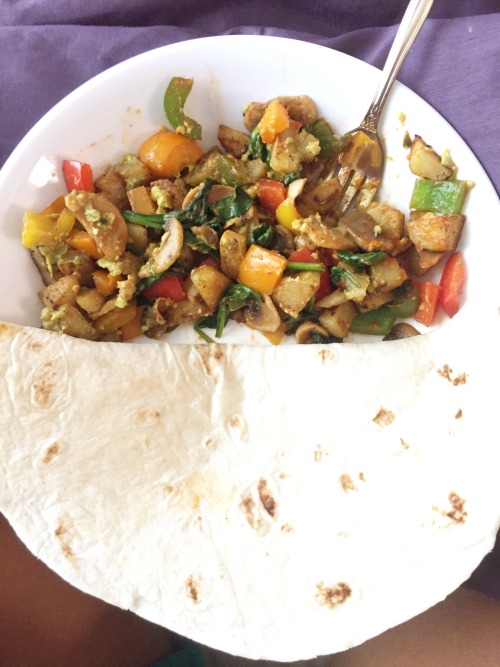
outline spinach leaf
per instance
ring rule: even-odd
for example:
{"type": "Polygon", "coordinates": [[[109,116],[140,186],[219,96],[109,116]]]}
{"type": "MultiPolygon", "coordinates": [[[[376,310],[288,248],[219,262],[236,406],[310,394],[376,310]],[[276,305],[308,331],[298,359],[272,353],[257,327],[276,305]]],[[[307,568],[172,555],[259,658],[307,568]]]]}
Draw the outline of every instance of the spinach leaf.
{"type": "Polygon", "coordinates": [[[203,328],[207,328],[214,329],[216,326],[216,315],[212,315],[210,316],[202,317],[195,321],[193,328],[197,334],[207,343],[216,343],[212,338],[202,331],[203,328]]]}
{"type": "Polygon", "coordinates": [[[230,313],[241,308],[247,304],[250,300],[255,299],[262,300],[262,296],[254,290],[242,284],[233,284],[226,291],[219,304],[217,312],[216,329],[216,337],[219,339],[229,318],[230,313]]]}
{"type": "Polygon", "coordinates": [[[345,268],[338,265],[330,268],[330,276],[332,284],[337,284],[343,279],[348,282],[352,283],[354,286],[358,286],[358,282],[354,276],[345,268]]]}
{"type": "Polygon", "coordinates": [[[271,154],[271,150],[263,141],[256,127],[252,132],[250,138],[248,152],[250,158],[259,159],[268,164],[269,164],[271,154]]]}
{"type": "Polygon", "coordinates": [[[258,226],[251,230],[247,238],[247,247],[253,244],[268,248],[272,242],[274,237],[274,227],[266,223],[262,223],[258,225],[258,226]]]}
{"type": "Polygon", "coordinates": [[[216,219],[224,222],[236,217],[241,217],[247,212],[254,202],[248,195],[243,188],[237,186],[232,194],[225,198],[215,202],[211,205],[211,209],[216,219]]]}
{"type": "Polygon", "coordinates": [[[381,262],[386,259],[387,255],[384,251],[376,251],[360,253],[339,250],[338,255],[341,259],[352,266],[357,270],[358,270],[365,266],[371,266],[381,262]]]}
{"type": "Polygon", "coordinates": [[[167,212],[163,217],[165,221],[173,217],[177,218],[185,228],[209,223],[208,216],[208,203],[207,201],[209,192],[214,182],[212,179],[205,179],[201,184],[198,191],[186,208],[180,210],[167,212]]]}

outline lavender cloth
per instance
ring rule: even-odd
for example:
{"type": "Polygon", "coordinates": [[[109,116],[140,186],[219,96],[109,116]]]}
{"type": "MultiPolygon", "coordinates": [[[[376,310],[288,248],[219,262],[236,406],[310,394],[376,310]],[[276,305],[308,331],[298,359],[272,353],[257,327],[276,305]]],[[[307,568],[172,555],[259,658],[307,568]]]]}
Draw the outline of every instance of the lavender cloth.
{"type": "MultiPolygon", "coordinates": [[[[349,54],[379,67],[383,64],[406,4],[403,0],[217,0],[106,0],[14,0],[0,3],[0,42],[2,62],[0,73],[0,167],[25,134],[46,111],[80,84],[107,68],[125,59],[159,46],[193,38],[224,34],[263,34],[296,38],[320,44],[349,54]]],[[[498,192],[500,188],[500,143],[498,139],[500,100],[500,6],[498,0],[435,0],[432,10],[402,69],[398,78],[432,105],[463,137],[483,165],[498,192]],[[423,67],[430,58],[433,66],[423,67]]],[[[481,565],[466,584],[489,595],[500,598],[500,543],[481,565]]]]}

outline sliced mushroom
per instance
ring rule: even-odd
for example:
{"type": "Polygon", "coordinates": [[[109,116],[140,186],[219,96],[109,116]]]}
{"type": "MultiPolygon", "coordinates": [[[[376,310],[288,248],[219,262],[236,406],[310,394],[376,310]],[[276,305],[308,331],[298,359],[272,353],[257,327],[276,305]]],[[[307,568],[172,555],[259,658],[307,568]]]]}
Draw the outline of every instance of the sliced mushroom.
{"type": "Polygon", "coordinates": [[[125,221],[117,207],[104,196],[96,193],[83,191],[73,191],[65,196],[65,205],[74,214],[85,229],[95,240],[99,250],[105,258],[111,261],[116,261],[124,253],[128,237],[128,231],[125,221]]]}
{"type": "Polygon", "coordinates": [[[143,278],[160,273],[168,269],[180,256],[182,249],[184,236],[182,225],[177,218],[170,218],[165,225],[166,230],[162,237],[159,247],[153,251],[153,255],[147,263],[142,266],[139,272],[139,277],[143,278]]]}
{"type": "Polygon", "coordinates": [[[290,231],[282,225],[276,224],[274,227],[274,233],[271,248],[286,257],[288,257],[295,251],[294,238],[290,231]]]}
{"type": "Polygon", "coordinates": [[[401,322],[394,325],[391,330],[383,339],[385,341],[399,340],[415,336],[421,334],[416,328],[409,324],[405,322],[401,322]]]}
{"type": "Polygon", "coordinates": [[[245,320],[247,325],[251,328],[264,332],[276,332],[280,326],[281,320],[277,310],[270,297],[267,295],[263,297],[263,301],[256,299],[251,301],[248,306],[244,309],[245,320]]]}
{"type": "Polygon", "coordinates": [[[297,343],[302,344],[306,344],[311,342],[311,338],[313,334],[317,334],[326,339],[330,336],[329,332],[322,326],[316,322],[310,321],[309,320],[302,323],[297,329],[295,333],[295,338],[297,343]]]}

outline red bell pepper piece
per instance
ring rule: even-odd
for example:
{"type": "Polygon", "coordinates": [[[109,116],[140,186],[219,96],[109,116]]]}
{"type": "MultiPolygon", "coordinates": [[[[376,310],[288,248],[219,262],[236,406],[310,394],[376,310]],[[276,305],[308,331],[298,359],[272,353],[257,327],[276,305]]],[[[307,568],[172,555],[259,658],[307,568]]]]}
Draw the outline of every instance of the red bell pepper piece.
{"type": "Polygon", "coordinates": [[[439,300],[448,316],[451,318],[456,314],[460,306],[460,301],[465,284],[466,276],[465,264],[461,253],[458,250],[449,256],[445,266],[440,280],[439,289],[439,300]]]}
{"type": "Polygon", "coordinates": [[[210,255],[209,256],[205,256],[203,260],[199,263],[199,266],[207,265],[215,268],[220,271],[221,270],[221,266],[219,261],[214,257],[210,255]]]}
{"type": "Polygon", "coordinates": [[[64,160],[62,166],[62,171],[68,192],[75,190],[82,190],[90,192],[95,192],[92,169],[89,164],[75,160],[64,160]]]}
{"type": "Polygon", "coordinates": [[[143,290],[142,294],[149,299],[164,298],[168,298],[174,301],[178,302],[186,300],[187,296],[182,277],[175,275],[168,275],[161,278],[148,287],[143,290]]]}
{"type": "Polygon", "coordinates": [[[256,181],[256,191],[259,202],[262,207],[268,210],[275,212],[278,207],[286,198],[287,193],[286,188],[283,183],[269,179],[260,179],[256,181]]]}
{"type": "MultiPolygon", "coordinates": [[[[321,257],[315,257],[310,249],[305,247],[293,252],[288,259],[289,262],[310,263],[316,264],[322,262],[321,257]]],[[[318,300],[331,293],[333,290],[330,279],[329,271],[326,269],[320,272],[320,284],[314,296],[318,300]]]]}
{"type": "Polygon", "coordinates": [[[436,314],[439,303],[439,293],[440,289],[437,284],[430,282],[417,282],[415,285],[419,291],[421,300],[419,308],[413,316],[415,320],[419,321],[426,326],[430,326],[433,322],[436,314]]]}

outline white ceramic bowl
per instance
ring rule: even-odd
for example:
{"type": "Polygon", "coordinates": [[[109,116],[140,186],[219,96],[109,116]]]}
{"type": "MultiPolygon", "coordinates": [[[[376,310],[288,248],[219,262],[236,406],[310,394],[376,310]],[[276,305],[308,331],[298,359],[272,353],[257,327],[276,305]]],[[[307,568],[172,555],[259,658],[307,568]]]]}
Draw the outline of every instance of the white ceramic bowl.
{"type": "MultiPolygon", "coordinates": [[[[96,175],[126,151],[136,151],[144,139],[166,123],[162,104],[165,87],[172,76],[194,77],[194,86],[185,111],[203,124],[203,147],[208,148],[216,143],[217,126],[220,122],[243,129],[242,108],[250,101],[264,101],[276,95],[308,94],[316,101],[320,112],[340,134],[357,125],[364,115],[378,82],[379,70],[346,55],[317,45],[279,38],[255,36],[223,36],[183,42],[154,50],[126,61],[104,72],[81,86],[50,110],[25,137],[7,161],[0,174],[0,318],[15,324],[39,326],[40,307],[37,292],[42,286],[38,273],[20,240],[22,215],[26,209],[40,210],[65,191],[60,169],[63,158],[73,158],[90,162],[96,175]]],[[[419,134],[439,152],[448,149],[459,168],[459,176],[477,183],[469,195],[465,210],[468,220],[460,244],[467,263],[468,281],[463,307],[453,322],[472,318],[480,300],[498,299],[498,280],[491,266],[484,266],[482,239],[487,238],[489,245],[498,245],[498,198],[484,171],[463,140],[435,110],[406,87],[396,82],[384,110],[381,127],[387,150],[388,159],[380,197],[406,212],[415,177],[409,171],[403,140],[405,133],[419,134]]],[[[224,334],[224,341],[267,342],[245,327],[234,324],[224,334]]],[[[184,327],[168,337],[170,341],[200,342],[191,327],[184,327]]],[[[438,325],[450,326],[450,321],[443,315],[436,320],[438,325]]]]}

